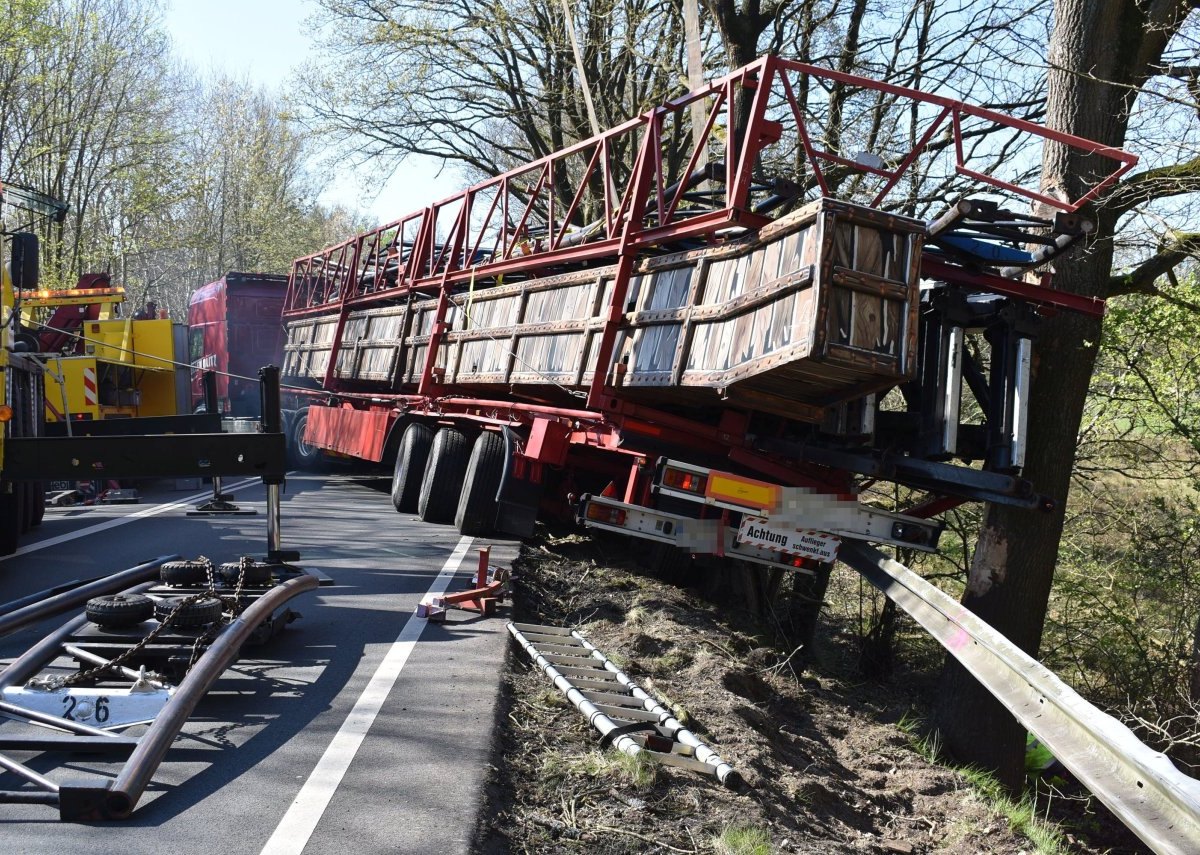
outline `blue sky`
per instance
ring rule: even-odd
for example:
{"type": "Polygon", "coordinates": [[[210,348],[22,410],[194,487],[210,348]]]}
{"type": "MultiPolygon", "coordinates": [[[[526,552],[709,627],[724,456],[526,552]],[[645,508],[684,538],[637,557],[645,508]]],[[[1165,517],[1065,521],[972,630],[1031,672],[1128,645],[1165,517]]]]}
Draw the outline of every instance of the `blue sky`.
{"type": "MultiPolygon", "coordinates": [[[[294,68],[310,56],[311,42],[305,22],[316,10],[314,0],[170,0],[164,20],[177,56],[202,72],[214,71],[249,80],[280,92],[294,68]]],[[[373,190],[363,189],[361,176],[348,171],[335,177],[321,198],[326,203],[338,203],[370,213],[380,223],[393,220],[462,189],[456,177],[445,175],[435,181],[438,161],[412,162],[402,167],[374,199],[373,190]]]]}
{"type": "Polygon", "coordinates": [[[278,89],[285,81],[293,66],[305,57],[310,45],[303,21],[312,14],[315,6],[308,0],[172,0],[164,19],[172,38],[177,56],[203,71],[220,70],[234,77],[245,75],[256,82],[278,89]]]}

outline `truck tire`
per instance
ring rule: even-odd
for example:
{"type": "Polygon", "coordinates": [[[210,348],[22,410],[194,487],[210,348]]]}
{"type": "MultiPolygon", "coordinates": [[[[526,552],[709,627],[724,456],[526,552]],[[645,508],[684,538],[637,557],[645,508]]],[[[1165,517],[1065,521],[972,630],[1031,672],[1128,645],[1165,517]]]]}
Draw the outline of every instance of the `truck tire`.
{"type": "Polygon", "coordinates": [[[13,488],[18,538],[30,530],[29,493],[27,482],[15,482],[13,488]]]}
{"type": "Polygon", "coordinates": [[[397,512],[411,513],[417,511],[431,447],[434,439],[434,433],[427,425],[415,422],[406,426],[402,436],[395,463],[392,480],[391,493],[392,502],[397,512]]]}
{"type": "Polygon", "coordinates": [[[505,458],[505,442],[501,435],[485,430],[475,440],[465,474],[455,517],[455,525],[464,536],[485,536],[493,533],[497,514],[497,495],[502,481],[505,458]]]}
{"type": "Polygon", "coordinates": [[[18,484],[21,493],[20,497],[22,518],[21,519],[21,534],[27,534],[34,526],[35,505],[34,486],[33,482],[25,481],[18,484]]]}
{"type": "Polygon", "coordinates": [[[32,526],[37,527],[43,522],[46,508],[45,499],[46,495],[45,490],[46,485],[44,481],[33,482],[34,488],[32,494],[33,503],[32,526]]]}
{"type": "Polygon", "coordinates": [[[148,620],[154,616],[154,602],[147,596],[140,594],[118,594],[92,598],[86,603],[85,612],[90,621],[102,627],[124,627],[136,625],[148,620]]]}
{"type": "Polygon", "coordinates": [[[445,427],[438,430],[434,437],[429,454],[429,458],[418,501],[418,513],[421,520],[433,523],[447,523],[452,520],[468,462],[469,450],[468,442],[464,434],[456,428],[445,427]]]}
{"type": "Polygon", "coordinates": [[[289,464],[292,468],[311,471],[318,469],[322,458],[321,451],[316,447],[309,444],[304,439],[308,416],[307,409],[298,412],[292,421],[287,437],[287,454],[289,464]]]}
{"type": "Polygon", "coordinates": [[[11,484],[13,492],[3,492],[0,486],[0,555],[9,555],[14,553],[18,547],[20,532],[20,516],[17,498],[19,491],[19,485],[11,484]]]}
{"type": "MultiPolygon", "coordinates": [[[[192,628],[206,626],[220,619],[223,609],[223,605],[220,599],[215,597],[204,597],[184,603],[171,622],[171,626],[178,628],[192,628]]],[[[187,598],[164,598],[155,603],[155,616],[161,623],[187,598]]]]}

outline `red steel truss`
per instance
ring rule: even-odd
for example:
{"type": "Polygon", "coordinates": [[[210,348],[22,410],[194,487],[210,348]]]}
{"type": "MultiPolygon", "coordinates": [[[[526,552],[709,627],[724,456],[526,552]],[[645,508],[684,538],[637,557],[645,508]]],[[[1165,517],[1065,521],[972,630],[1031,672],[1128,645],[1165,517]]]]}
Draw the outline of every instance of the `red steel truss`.
{"type": "Polygon", "coordinates": [[[954,172],[1002,193],[1073,212],[1113,184],[1137,162],[1132,154],[945,97],[774,57],[764,57],[702,88],[666,103],[597,136],[483,182],[449,198],[295,262],[286,303],[287,317],[327,313],[332,306],[354,307],[406,294],[469,285],[470,281],[604,259],[671,240],[708,235],[735,225],[755,227],[766,220],[754,212],[751,195],[754,172],[768,148],[786,143],[801,149],[808,175],[821,195],[838,195],[829,168],[880,178],[882,185],[867,204],[878,208],[925,154],[949,154],[954,172]],[[805,90],[817,82],[842,85],[931,111],[915,146],[886,168],[818,147],[796,94],[803,80],[805,90]],[[968,168],[963,122],[973,120],[994,130],[1065,145],[1112,160],[1114,169],[1080,198],[1067,202],[968,168]],[[716,155],[724,179],[710,182],[711,202],[702,210],[686,203],[687,182],[679,179],[697,172],[705,158],[716,155]],[[702,103],[708,111],[700,146],[694,146],[690,134],[676,134],[693,103],[702,103]],[[737,91],[753,91],[748,123],[742,130],[731,133],[737,91]],[[949,152],[937,134],[949,130],[949,152]]]}
{"type": "MultiPolygon", "coordinates": [[[[284,321],[337,314],[338,320],[322,391],[305,393],[335,404],[342,416],[310,418],[309,427],[325,435],[319,445],[375,460],[382,449],[380,433],[394,417],[417,414],[521,426],[545,420],[568,426],[566,441],[621,452],[620,434],[671,430],[675,439],[698,449],[739,456],[741,464],[783,482],[839,492],[845,473],[817,466],[803,472],[747,450],[745,436],[625,401],[605,384],[607,372],[597,369],[586,398],[573,410],[534,403],[454,397],[462,391],[443,388],[434,368],[452,294],[501,281],[600,264],[617,264],[596,365],[608,365],[624,310],[626,290],[636,257],[654,247],[679,241],[721,241],[723,230],[755,229],[770,221],[768,198],[775,190],[758,179],[767,163],[796,176],[808,196],[847,196],[879,208],[919,170],[938,163],[940,174],[983,185],[992,198],[1043,205],[1073,213],[1124,176],[1138,161],[1132,154],[945,97],[775,57],[764,57],[697,90],[663,104],[594,137],[480,183],[453,196],[294,262],[285,303],[284,321]],[[352,310],[398,303],[414,295],[439,299],[419,388],[380,395],[357,393],[334,375],[346,318],[352,310]],[[1063,200],[967,166],[968,160],[1005,151],[1027,165],[1040,158],[1036,145],[1065,145],[1110,161],[1112,169],[1078,199],[1063,200]],[[911,149],[850,157],[830,141],[850,137],[841,129],[822,128],[808,107],[813,95],[841,88],[841,117],[856,105],[859,120],[888,109],[914,118],[911,149]],[[706,116],[696,143],[689,122],[693,104],[702,104],[706,116]],[[990,152],[978,148],[990,133],[1008,141],[990,152]],[[739,123],[734,112],[743,92],[750,96],[745,120],[739,123]]],[[[1096,313],[1103,305],[1039,285],[968,271],[948,261],[928,257],[938,278],[1062,309],[1096,313]]]]}

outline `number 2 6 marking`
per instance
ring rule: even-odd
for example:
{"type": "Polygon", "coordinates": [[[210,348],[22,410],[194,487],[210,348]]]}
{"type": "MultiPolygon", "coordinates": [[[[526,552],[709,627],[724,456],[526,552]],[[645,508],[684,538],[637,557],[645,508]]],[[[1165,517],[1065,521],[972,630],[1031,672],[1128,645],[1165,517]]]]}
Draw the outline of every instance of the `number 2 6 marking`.
{"type": "MultiPolygon", "coordinates": [[[[95,718],[98,723],[104,723],[110,719],[109,698],[105,696],[100,696],[96,698],[94,710],[95,718]]],[[[78,720],[75,714],[76,710],[79,705],[79,699],[70,695],[63,698],[65,709],[62,717],[67,720],[74,721],[78,720]]],[[[91,710],[86,707],[82,717],[86,719],[91,717],[91,710]]]]}

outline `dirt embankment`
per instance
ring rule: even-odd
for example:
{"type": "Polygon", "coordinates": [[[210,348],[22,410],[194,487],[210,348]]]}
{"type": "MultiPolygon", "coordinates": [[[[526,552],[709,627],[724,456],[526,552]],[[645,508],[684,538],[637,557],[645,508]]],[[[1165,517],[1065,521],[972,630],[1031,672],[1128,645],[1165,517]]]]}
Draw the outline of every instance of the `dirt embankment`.
{"type": "MultiPolygon", "coordinates": [[[[488,807],[476,846],[479,853],[624,852],[969,853],[1032,853],[1040,849],[960,774],[930,761],[917,726],[929,682],[913,672],[882,684],[858,678],[850,642],[835,620],[823,620],[812,654],[802,668],[800,655],[772,645],[772,634],[732,610],[705,602],[687,590],[663,583],[638,566],[635,544],[567,535],[547,536],[524,548],[515,583],[514,611],[516,620],[577,628],[645,688],[669,703],[690,728],[739,771],[747,785],[735,791],[694,772],[636,762],[598,746],[598,734],[515,646],[511,655],[488,807]]],[[[1138,852],[1139,844],[1119,845],[1105,830],[1101,847],[1090,843],[1082,830],[1064,831],[1058,852],[1138,852]]],[[[1109,827],[1084,813],[1080,824],[1109,827]]]]}

